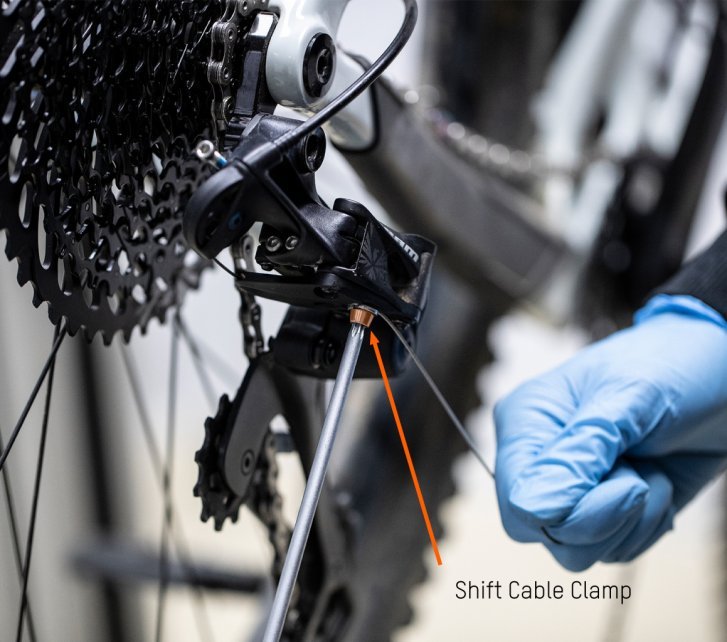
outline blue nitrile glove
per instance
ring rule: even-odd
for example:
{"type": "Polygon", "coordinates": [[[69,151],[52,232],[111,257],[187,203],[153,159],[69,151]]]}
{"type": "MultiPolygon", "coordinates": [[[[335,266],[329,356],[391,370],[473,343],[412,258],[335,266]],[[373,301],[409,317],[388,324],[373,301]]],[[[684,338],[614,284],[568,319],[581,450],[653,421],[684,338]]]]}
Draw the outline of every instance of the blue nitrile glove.
{"type": "Polygon", "coordinates": [[[590,346],[558,368],[522,385],[494,407],[498,442],[496,483],[503,524],[509,535],[520,542],[542,542],[562,565],[573,571],[585,569],[597,561],[617,562],[630,560],[644,551],[672,526],[673,516],[711,479],[724,468],[727,457],[727,321],[714,310],[694,297],[658,295],[636,314],[636,325],[590,346]]]}

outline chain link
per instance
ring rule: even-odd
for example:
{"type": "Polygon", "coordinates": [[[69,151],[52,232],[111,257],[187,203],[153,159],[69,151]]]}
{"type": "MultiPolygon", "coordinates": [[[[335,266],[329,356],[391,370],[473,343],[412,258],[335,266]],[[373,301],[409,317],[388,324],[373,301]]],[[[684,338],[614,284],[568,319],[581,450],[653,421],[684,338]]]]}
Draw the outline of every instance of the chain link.
{"type": "Polygon", "coordinates": [[[211,106],[212,117],[219,128],[226,122],[233,106],[234,98],[229,88],[233,78],[233,55],[236,43],[244,37],[244,31],[249,30],[254,13],[267,8],[270,0],[226,0],[224,13],[221,18],[212,25],[210,53],[207,69],[207,77],[213,89],[213,98],[211,106]]]}
{"type": "Polygon", "coordinates": [[[406,103],[413,106],[438,139],[470,164],[489,174],[494,173],[506,179],[540,180],[553,176],[577,177],[591,162],[610,157],[603,153],[596,153],[584,155],[579,162],[573,165],[557,165],[548,162],[542,153],[511,147],[493,139],[482,135],[473,129],[456,120],[452,114],[437,106],[435,100],[428,96],[434,88],[423,88],[419,91],[411,89],[403,92],[403,98],[406,103]]]}
{"type": "MultiPolygon", "coordinates": [[[[254,296],[250,294],[243,289],[239,288],[241,300],[239,318],[243,331],[244,350],[247,357],[251,360],[257,357],[264,349],[264,339],[261,319],[262,311],[254,296]]],[[[252,235],[246,234],[232,247],[232,251],[235,267],[235,273],[241,278],[245,271],[254,271],[254,257],[253,253],[254,241],[252,235]]]]}
{"type": "Polygon", "coordinates": [[[276,583],[279,578],[290,541],[291,531],[284,518],[282,509],[283,501],[277,487],[277,481],[279,470],[276,459],[276,438],[273,432],[269,431],[265,439],[258,465],[254,473],[252,484],[251,505],[252,509],[268,531],[268,536],[274,550],[273,572],[276,583]]]}

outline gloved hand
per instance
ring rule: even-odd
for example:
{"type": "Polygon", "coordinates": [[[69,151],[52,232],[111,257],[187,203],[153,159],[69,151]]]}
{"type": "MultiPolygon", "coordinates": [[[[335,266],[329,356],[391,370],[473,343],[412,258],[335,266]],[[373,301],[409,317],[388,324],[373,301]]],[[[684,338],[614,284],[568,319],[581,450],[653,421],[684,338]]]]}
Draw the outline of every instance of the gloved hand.
{"type": "Polygon", "coordinates": [[[589,346],[559,368],[523,384],[494,407],[498,442],[496,481],[502,520],[508,535],[521,542],[542,542],[562,565],[577,572],[598,561],[615,562],[632,560],[672,527],[673,516],[712,478],[725,467],[727,456],[727,321],[710,307],[693,297],[657,295],[636,316],[635,326],[589,346]]]}

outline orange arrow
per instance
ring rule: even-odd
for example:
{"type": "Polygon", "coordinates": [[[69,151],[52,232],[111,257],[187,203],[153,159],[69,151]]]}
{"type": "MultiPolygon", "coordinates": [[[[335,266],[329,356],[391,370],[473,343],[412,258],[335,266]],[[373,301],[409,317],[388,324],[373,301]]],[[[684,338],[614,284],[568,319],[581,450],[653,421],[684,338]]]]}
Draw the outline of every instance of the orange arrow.
{"type": "Polygon", "coordinates": [[[370,336],[370,344],[374,350],[389,401],[412,479],[433,550],[438,566],[442,566],[442,561],[435,536],[433,531],[419,483],[395,402],[391,389],[389,381],[378,346],[379,341],[375,334],[371,331],[370,336]]]}

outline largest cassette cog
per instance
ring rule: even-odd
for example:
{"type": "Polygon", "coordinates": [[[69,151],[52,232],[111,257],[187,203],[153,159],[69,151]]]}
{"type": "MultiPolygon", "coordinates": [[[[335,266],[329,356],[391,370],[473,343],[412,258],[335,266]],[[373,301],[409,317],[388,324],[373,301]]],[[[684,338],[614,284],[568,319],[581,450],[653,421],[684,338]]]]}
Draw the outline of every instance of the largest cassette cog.
{"type": "Polygon", "coordinates": [[[211,88],[206,78],[211,26],[224,12],[222,1],[158,0],[5,0],[0,5],[0,229],[5,229],[7,257],[18,260],[18,281],[33,284],[35,306],[47,301],[52,323],[66,319],[71,334],[82,328],[91,336],[100,332],[107,343],[119,331],[128,339],[135,326],[143,330],[153,316],[163,321],[166,310],[178,304],[185,290],[197,284],[200,266],[189,258],[181,233],[181,212],[194,189],[208,176],[191,151],[198,140],[211,137],[211,88]]]}

